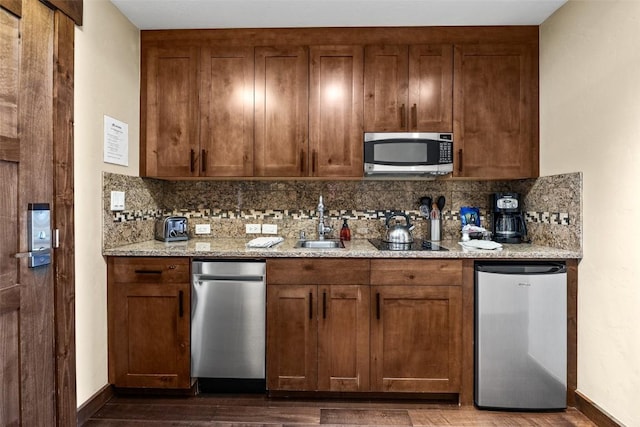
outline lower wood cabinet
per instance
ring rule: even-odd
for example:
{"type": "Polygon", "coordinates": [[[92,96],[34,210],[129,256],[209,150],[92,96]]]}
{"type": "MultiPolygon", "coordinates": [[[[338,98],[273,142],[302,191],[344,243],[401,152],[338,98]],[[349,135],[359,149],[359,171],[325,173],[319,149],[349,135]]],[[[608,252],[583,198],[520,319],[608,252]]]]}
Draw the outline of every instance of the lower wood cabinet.
{"type": "Polygon", "coordinates": [[[377,260],[287,259],[267,261],[267,386],[270,390],[412,392],[458,393],[461,384],[462,262],[457,260],[377,260]]]}
{"type": "Polygon", "coordinates": [[[456,393],[460,391],[462,350],[461,344],[462,326],[462,263],[458,260],[371,260],[371,288],[372,308],[371,331],[371,390],[376,391],[456,393]]]}
{"type": "Polygon", "coordinates": [[[315,390],[317,385],[317,319],[313,316],[317,310],[313,303],[317,300],[317,286],[311,285],[267,285],[267,388],[281,390],[315,390]]]}
{"type": "Polygon", "coordinates": [[[191,387],[190,368],[190,289],[189,258],[109,257],[108,263],[109,382],[118,387],[149,388],[187,388],[191,387]]]}
{"type": "Polygon", "coordinates": [[[332,285],[319,287],[318,301],[322,308],[318,310],[318,389],[332,391],[365,391],[369,389],[369,356],[368,351],[370,334],[369,311],[369,287],[365,285],[332,285]]]}
{"type": "Polygon", "coordinates": [[[369,391],[369,260],[338,260],[324,259],[302,260],[267,260],[267,388],[272,390],[335,391],[369,391]]]}
{"type": "Polygon", "coordinates": [[[371,365],[372,391],[413,392],[459,392],[460,375],[461,287],[401,286],[373,286],[371,290],[373,299],[376,306],[371,325],[371,365]]]}

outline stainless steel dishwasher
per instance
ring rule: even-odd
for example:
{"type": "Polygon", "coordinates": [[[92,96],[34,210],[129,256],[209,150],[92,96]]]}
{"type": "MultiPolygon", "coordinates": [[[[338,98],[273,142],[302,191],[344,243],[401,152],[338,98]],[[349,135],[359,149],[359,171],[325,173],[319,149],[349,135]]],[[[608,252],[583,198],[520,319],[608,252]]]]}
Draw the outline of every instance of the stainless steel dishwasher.
{"type": "Polygon", "coordinates": [[[244,260],[193,260],[192,265],[191,338],[191,376],[198,378],[199,390],[205,392],[236,392],[241,391],[254,392],[265,391],[265,362],[266,286],[265,280],[266,268],[264,261],[244,260]]]}
{"type": "Polygon", "coordinates": [[[475,403],[479,408],[500,409],[547,410],[566,408],[567,372],[567,290],[566,267],[563,262],[476,262],[475,359],[476,378],[475,383],[475,403]]]}

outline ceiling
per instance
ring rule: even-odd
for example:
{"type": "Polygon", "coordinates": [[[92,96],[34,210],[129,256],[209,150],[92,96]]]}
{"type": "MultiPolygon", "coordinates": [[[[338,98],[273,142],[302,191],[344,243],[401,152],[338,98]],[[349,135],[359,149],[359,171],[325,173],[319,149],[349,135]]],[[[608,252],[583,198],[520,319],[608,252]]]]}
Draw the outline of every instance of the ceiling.
{"type": "Polygon", "coordinates": [[[133,24],[142,30],[157,29],[230,28],[331,27],[393,26],[454,26],[477,25],[539,25],[568,0],[111,0],[133,24]]]}

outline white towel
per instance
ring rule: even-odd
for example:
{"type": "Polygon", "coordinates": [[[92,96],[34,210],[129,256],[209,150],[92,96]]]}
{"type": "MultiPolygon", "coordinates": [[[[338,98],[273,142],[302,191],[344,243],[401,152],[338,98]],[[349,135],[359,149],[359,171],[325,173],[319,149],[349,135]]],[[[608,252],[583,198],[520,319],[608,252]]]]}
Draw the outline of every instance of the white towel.
{"type": "Polygon", "coordinates": [[[470,249],[493,250],[502,250],[502,245],[496,242],[487,240],[471,240],[469,241],[458,242],[463,248],[470,249]]]}
{"type": "Polygon", "coordinates": [[[278,236],[272,237],[260,237],[253,239],[246,244],[247,247],[252,248],[268,248],[273,246],[283,241],[285,238],[278,236]]]}

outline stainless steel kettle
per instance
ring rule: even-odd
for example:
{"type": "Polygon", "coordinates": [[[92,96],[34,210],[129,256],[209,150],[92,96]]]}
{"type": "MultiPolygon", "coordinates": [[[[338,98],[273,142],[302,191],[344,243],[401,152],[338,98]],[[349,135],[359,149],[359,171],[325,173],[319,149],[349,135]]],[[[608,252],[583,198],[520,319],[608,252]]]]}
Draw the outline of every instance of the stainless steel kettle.
{"type": "Polygon", "coordinates": [[[386,223],[386,235],[384,239],[385,242],[399,244],[408,244],[413,242],[413,237],[411,233],[415,226],[410,223],[409,217],[406,213],[400,212],[392,212],[387,216],[386,223]],[[397,222],[394,226],[389,223],[395,217],[404,217],[407,224],[403,225],[397,222]]]}

